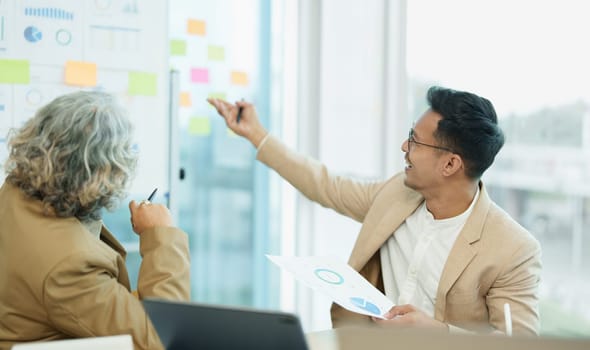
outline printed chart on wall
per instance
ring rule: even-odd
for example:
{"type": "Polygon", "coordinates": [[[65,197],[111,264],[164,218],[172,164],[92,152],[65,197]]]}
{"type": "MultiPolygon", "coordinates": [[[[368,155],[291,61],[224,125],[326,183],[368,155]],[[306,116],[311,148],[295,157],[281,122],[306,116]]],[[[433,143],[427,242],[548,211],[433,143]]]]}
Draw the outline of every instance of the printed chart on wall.
{"type": "MultiPolygon", "coordinates": [[[[215,124],[221,125],[222,121],[205,100],[209,97],[220,98],[233,102],[242,99],[256,103],[254,93],[258,84],[258,49],[247,39],[256,37],[259,30],[248,21],[260,10],[254,1],[202,1],[176,0],[170,6],[170,18],[183,19],[170,22],[170,52],[172,66],[180,72],[179,111],[179,125],[182,131],[191,137],[206,138],[216,131],[215,124]]],[[[215,141],[213,145],[213,158],[216,166],[245,167],[251,158],[239,150],[230,154],[222,153],[223,145],[215,141]]],[[[222,128],[228,138],[236,137],[229,129],[222,128]]]]}
{"type": "Polygon", "coordinates": [[[0,0],[0,163],[6,159],[6,136],[9,128],[18,128],[41,107],[59,95],[79,90],[99,90],[114,94],[127,109],[135,126],[135,146],[141,156],[131,193],[144,193],[156,187],[168,188],[167,155],[169,145],[168,134],[168,81],[167,38],[166,1],[114,0],[0,0]]]}

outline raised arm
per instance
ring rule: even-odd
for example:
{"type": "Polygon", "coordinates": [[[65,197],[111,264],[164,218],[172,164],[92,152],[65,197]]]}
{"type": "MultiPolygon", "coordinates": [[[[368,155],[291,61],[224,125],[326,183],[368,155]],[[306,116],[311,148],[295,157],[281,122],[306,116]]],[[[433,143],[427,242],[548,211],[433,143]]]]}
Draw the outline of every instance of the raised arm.
{"type": "Polygon", "coordinates": [[[258,150],[257,159],[271,168],[309,199],[321,205],[332,209],[357,221],[362,222],[374,199],[384,182],[375,182],[371,183],[358,181],[347,177],[332,175],[325,166],[316,160],[291,150],[276,138],[271,136],[267,137],[268,133],[259,120],[254,106],[246,102],[238,102],[234,104],[218,99],[208,99],[209,103],[213,105],[224,119],[228,127],[237,134],[249,140],[258,150]],[[266,139],[264,146],[260,143],[266,139]],[[238,112],[240,117],[238,122],[238,112]]]}

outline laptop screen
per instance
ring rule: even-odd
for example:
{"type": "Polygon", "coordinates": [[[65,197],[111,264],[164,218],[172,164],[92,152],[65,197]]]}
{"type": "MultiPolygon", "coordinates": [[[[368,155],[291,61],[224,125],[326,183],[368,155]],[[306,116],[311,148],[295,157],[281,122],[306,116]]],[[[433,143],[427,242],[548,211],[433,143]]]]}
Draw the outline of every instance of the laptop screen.
{"type": "Polygon", "coordinates": [[[152,299],[143,300],[144,307],[165,347],[169,350],[184,349],[251,349],[268,350],[272,349],[299,350],[304,350],[308,349],[299,320],[295,315],[287,313],[264,311],[242,308],[234,308],[182,302],[175,302],[152,299]]]}

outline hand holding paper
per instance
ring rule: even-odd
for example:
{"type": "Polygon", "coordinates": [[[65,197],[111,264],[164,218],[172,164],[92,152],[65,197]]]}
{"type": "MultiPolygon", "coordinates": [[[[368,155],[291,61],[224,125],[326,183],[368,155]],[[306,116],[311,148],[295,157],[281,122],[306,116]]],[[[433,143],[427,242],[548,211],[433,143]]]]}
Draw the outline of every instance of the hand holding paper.
{"type": "Polygon", "coordinates": [[[267,255],[268,258],[280,267],[292,273],[297,279],[313,289],[321,292],[330,297],[335,302],[344,308],[354,312],[378,318],[385,319],[384,315],[396,304],[391,301],[349,265],[334,258],[320,257],[295,257],[273,256],[267,255]]]}

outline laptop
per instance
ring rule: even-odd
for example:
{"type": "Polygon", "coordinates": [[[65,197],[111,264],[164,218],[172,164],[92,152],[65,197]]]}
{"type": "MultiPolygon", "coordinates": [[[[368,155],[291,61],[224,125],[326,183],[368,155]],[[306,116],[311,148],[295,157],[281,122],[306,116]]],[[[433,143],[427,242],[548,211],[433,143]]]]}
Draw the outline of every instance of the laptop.
{"type": "Polygon", "coordinates": [[[280,312],[262,311],[251,309],[226,307],[184,302],[175,302],[156,299],[144,299],[143,305],[157,332],[165,348],[169,350],[186,349],[215,349],[304,350],[308,349],[303,331],[298,318],[294,314],[280,312]]]}

